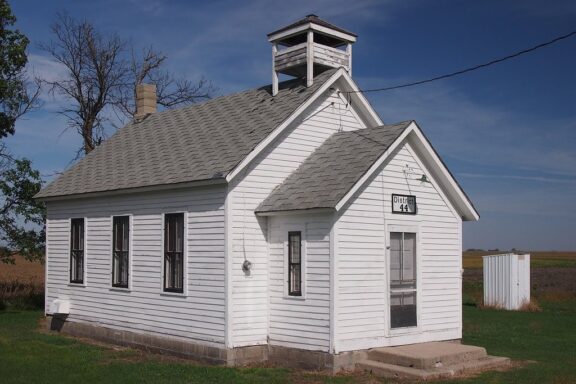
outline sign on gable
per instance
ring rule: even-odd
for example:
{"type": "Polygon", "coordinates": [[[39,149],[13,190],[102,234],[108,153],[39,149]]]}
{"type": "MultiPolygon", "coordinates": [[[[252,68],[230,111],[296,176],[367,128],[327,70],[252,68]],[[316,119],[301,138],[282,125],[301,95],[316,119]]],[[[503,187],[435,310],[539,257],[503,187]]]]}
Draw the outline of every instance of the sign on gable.
{"type": "Polygon", "coordinates": [[[417,213],[416,196],[412,195],[392,194],[392,213],[409,214],[415,215],[417,213]]]}

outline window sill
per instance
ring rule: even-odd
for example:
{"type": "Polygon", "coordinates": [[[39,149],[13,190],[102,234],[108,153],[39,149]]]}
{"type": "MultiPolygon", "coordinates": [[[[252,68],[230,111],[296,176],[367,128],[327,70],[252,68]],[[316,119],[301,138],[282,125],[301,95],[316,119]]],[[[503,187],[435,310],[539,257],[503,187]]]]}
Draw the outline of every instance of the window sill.
{"type": "Polygon", "coordinates": [[[300,296],[284,295],[284,299],[291,300],[300,301],[304,301],[306,300],[306,296],[304,295],[300,296]]]}
{"type": "Polygon", "coordinates": [[[421,333],[421,330],[419,326],[414,326],[410,327],[404,327],[400,328],[390,329],[390,336],[399,336],[417,334],[421,333]]]}
{"type": "Polygon", "coordinates": [[[131,292],[131,290],[130,288],[116,287],[110,287],[109,289],[110,291],[127,292],[131,292]]]}
{"type": "Polygon", "coordinates": [[[187,294],[186,293],[170,292],[162,291],[160,294],[160,296],[177,297],[186,298],[187,296],[187,294]]]}
{"type": "Polygon", "coordinates": [[[86,288],[86,284],[84,283],[68,283],[68,286],[71,287],[75,287],[86,288]]]}

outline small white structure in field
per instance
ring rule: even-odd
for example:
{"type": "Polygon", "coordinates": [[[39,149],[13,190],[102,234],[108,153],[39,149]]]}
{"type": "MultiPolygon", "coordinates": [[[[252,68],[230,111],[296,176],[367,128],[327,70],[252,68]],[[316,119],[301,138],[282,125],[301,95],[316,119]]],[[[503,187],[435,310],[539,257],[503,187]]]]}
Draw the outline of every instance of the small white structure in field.
{"type": "Polygon", "coordinates": [[[515,254],[503,254],[499,255],[491,255],[483,257],[484,299],[484,305],[501,307],[508,310],[518,310],[524,304],[530,302],[530,254],[525,254],[521,255],[515,254]]]}

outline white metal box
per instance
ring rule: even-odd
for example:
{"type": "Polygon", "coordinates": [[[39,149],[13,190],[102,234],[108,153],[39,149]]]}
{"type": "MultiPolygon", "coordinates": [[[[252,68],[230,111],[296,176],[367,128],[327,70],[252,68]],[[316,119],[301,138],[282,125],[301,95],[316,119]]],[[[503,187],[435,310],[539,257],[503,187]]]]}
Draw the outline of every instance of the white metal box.
{"type": "Polygon", "coordinates": [[[60,299],[56,299],[51,303],[50,312],[53,314],[69,314],[70,312],[70,302],[67,300],[60,299]]]}
{"type": "Polygon", "coordinates": [[[509,310],[517,310],[524,304],[530,302],[530,254],[525,254],[521,255],[515,254],[503,254],[501,255],[495,255],[483,256],[484,305],[493,306],[509,310]]]}

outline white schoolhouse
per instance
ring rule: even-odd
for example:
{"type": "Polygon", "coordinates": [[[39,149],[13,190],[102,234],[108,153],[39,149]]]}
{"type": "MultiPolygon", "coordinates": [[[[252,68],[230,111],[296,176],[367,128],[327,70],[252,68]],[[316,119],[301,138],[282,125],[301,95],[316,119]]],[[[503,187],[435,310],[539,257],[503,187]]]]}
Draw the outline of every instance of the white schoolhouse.
{"type": "Polygon", "coordinates": [[[312,15],[268,35],[273,54],[272,84],[175,110],[156,112],[154,88],[140,85],[137,117],[36,195],[47,204],[46,289],[46,314],[52,317],[52,327],[67,332],[229,365],[260,361],[338,370],[353,366],[356,352],[377,347],[460,339],[462,334],[461,287],[462,220],[478,220],[478,213],[414,120],[385,125],[352,80],[352,46],[357,36],[312,15]],[[279,82],[278,74],[290,75],[295,79],[279,82]]]}

